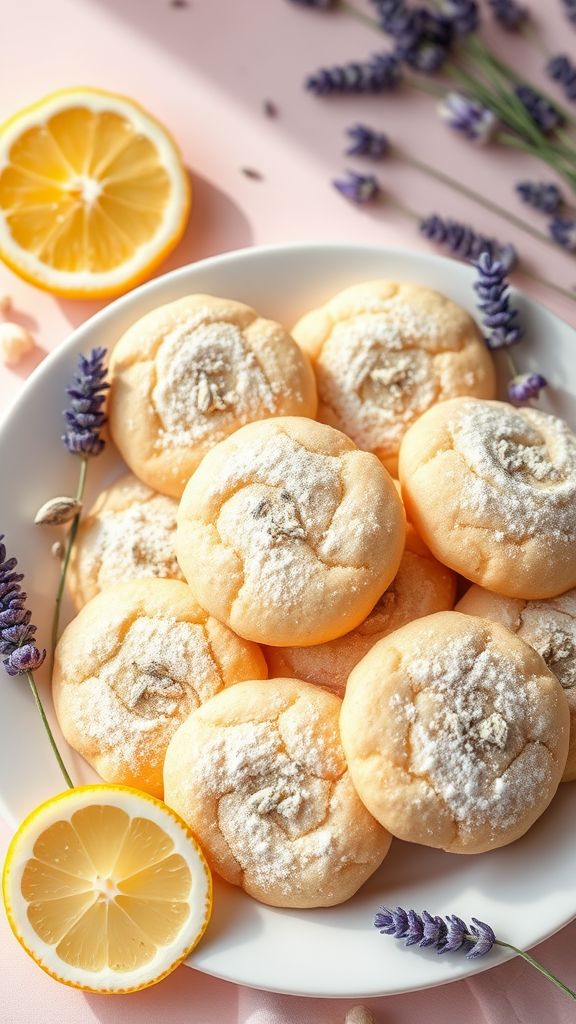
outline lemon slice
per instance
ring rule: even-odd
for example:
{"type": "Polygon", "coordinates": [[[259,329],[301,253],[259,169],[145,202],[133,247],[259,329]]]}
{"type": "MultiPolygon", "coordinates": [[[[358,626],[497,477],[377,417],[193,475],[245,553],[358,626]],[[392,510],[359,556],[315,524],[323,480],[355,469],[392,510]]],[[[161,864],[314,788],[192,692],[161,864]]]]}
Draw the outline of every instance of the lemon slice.
{"type": "Polygon", "coordinates": [[[211,874],[200,849],[184,822],[162,802],[136,790],[119,786],[94,785],[69,790],[41,805],[21,825],[10,844],[4,868],[3,883],[4,900],[9,922],[18,941],[41,968],[58,981],[86,990],[104,993],[137,991],[159,981],[181,963],[202,937],[210,918],[212,903],[211,874]]]}
{"type": "Polygon", "coordinates": [[[45,290],[68,297],[95,297],[119,294],[144,279],[175,245],[185,229],[190,203],[189,181],[177,147],[164,128],[137,104],[127,98],[88,87],[57,91],[15,115],[0,128],[0,257],[19,275],[45,290]]]}

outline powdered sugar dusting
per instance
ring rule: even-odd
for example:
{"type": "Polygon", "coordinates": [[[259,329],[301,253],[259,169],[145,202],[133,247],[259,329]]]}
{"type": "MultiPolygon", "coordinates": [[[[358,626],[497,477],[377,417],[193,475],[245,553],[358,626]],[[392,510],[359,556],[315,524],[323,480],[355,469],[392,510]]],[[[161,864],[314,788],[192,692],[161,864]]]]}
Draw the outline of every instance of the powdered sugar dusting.
{"type": "MultiPolygon", "coordinates": [[[[278,433],[260,439],[235,453],[214,485],[215,493],[233,494],[222,506],[216,525],[223,542],[235,548],[242,557],[247,588],[253,586],[276,606],[285,605],[296,608],[303,599],[307,590],[325,570],[321,558],[328,558],[334,545],[332,533],[339,528],[333,521],[342,497],[340,462],[338,458],[308,451],[288,435],[278,433]]],[[[373,512],[367,510],[365,520],[349,527],[358,531],[359,550],[372,537],[382,536],[382,527],[373,512]]]]}
{"type": "Polygon", "coordinates": [[[411,304],[395,304],[389,311],[359,315],[336,324],[324,345],[316,364],[320,400],[333,411],[354,441],[362,448],[396,450],[407,426],[433,403],[438,394],[438,382],[435,375],[432,355],[425,350],[424,337],[432,347],[441,347],[442,337],[441,322],[428,315],[424,316],[411,304]]]}
{"type": "Polygon", "coordinates": [[[556,675],[564,689],[571,711],[576,712],[576,589],[557,598],[546,601],[528,601],[521,612],[517,634],[540,654],[552,672],[556,675]]]}
{"type": "Polygon", "coordinates": [[[410,772],[429,779],[432,787],[448,808],[458,829],[466,830],[484,826],[496,831],[513,828],[540,799],[542,788],[550,784],[553,772],[553,758],[546,746],[555,736],[553,709],[542,697],[537,680],[526,676],[516,655],[478,642],[476,638],[443,636],[441,642],[432,638],[419,657],[412,658],[405,666],[413,688],[412,703],[405,704],[393,697],[390,702],[396,715],[410,734],[410,772]]]}
{"type": "Polygon", "coordinates": [[[464,476],[459,500],[460,512],[464,520],[471,515],[475,525],[489,525],[492,530],[495,522],[501,524],[501,534],[520,540],[534,536],[544,543],[550,538],[571,542],[576,541],[576,439],[562,420],[532,409],[521,409],[469,400],[454,417],[449,426],[456,451],[462,456],[471,471],[464,476]]]}
{"type": "Polygon", "coordinates": [[[177,502],[163,495],[153,494],[150,498],[143,502],[136,501],[127,508],[119,510],[103,509],[84,532],[83,542],[79,550],[80,572],[95,577],[100,590],[127,579],[144,578],[183,578],[176,559],[174,547],[176,524],[177,502]]]}
{"type": "Polygon", "coordinates": [[[213,311],[201,309],[165,337],[156,356],[157,382],[152,394],[152,400],[161,423],[157,444],[160,448],[186,447],[209,436],[216,440],[230,433],[230,429],[256,418],[264,412],[273,414],[277,407],[275,390],[264,374],[255,355],[248,346],[240,328],[233,323],[213,320],[213,311]]]}
{"type": "MultiPolygon", "coordinates": [[[[330,777],[334,770],[334,752],[317,740],[313,728],[301,739],[303,758],[299,760],[288,754],[282,740],[284,713],[277,722],[249,722],[209,730],[191,766],[192,775],[191,784],[218,800],[218,824],[234,856],[256,885],[275,886],[286,892],[291,892],[295,875],[325,858],[335,846],[337,839],[329,820],[332,792],[330,777]]],[[[314,718],[314,708],[301,708],[297,716],[303,727],[309,712],[314,718]]]]}
{"type": "MultiPolygon", "coordinates": [[[[115,654],[98,667],[98,672],[80,684],[69,685],[67,700],[74,708],[72,716],[79,735],[102,753],[111,752],[115,761],[128,767],[149,761],[154,747],[149,748],[151,733],[162,733],[164,741],[162,752],[175,729],[192,710],[220,690],[222,682],[202,626],[170,618],[162,619],[142,616],[130,625],[122,642],[115,654]],[[91,699],[85,699],[87,687],[91,699]]],[[[91,655],[98,654],[99,638],[95,634],[91,639],[91,655]]]]}

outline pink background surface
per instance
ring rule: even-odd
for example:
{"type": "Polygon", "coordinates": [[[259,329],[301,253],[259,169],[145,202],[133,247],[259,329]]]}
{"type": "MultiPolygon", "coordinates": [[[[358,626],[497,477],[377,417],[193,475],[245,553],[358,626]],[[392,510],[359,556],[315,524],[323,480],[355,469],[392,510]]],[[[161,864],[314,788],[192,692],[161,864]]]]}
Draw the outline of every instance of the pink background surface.
{"type": "MultiPolygon", "coordinates": [[[[173,8],[166,0],[19,0],[3,10],[0,74],[0,120],[52,89],[77,84],[97,85],[134,96],[169,127],[181,146],[194,183],[193,213],[184,239],[160,272],[221,251],[267,242],[346,240],[429,248],[409,219],[387,205],[364,211],[349,205],[330,188],[329,180],[345,166],[367,167],[342,156],[345,128],[358,120],[380,127],[405,151],[444,170],[544,228],[545,222],[523,210],[512,189],[516,179],[551,177],[538,163],[505,150],[478,150],[437,123],[431,100],[407,90],[395,98],[361,96],[322,101],[302,92],[303,76],[320,65],[364,57],[388,43],[344,14],[324,15],[277,0],[191,0],[185,9],[173,8]],[[265,98],[275,102],[279,116],[271,121],[261,111],[265,98]],[[254,181],[240,173],[243,166],[258,169],[263,179],[254,181]]],[[[156,988],[134,996],[107,998],[66,990],[36,969],[13,940],[3,915],[0,921],[0,1019],[7,1024],[161,1021],[165,1024],[339,1024],[350,1003],[275,996],[233,986],[182,968],[156,988]]],[[[574,1019],[574,1004],[516,960],[471,980],[423,993],[370,1002],[378,1023],[467,1019],[471,1024],[545,1021],[560,1024],[574,1019]]],[[[484,231],[517,243],[527,266],[567,287],[576,284],[575,262],[563,252],[556,252],[395,159],[375,168],[390,195],[424,215],[433,211],[467,220],[484,231]]],[[[9,291],[15,302],[15,319],[32,329],[39,346],[32,356],[12,372],[0,365],[0,410],[5,411],[35,364],[102,304],[58,300],[34,290],[0,267],[0,292],[9,291]]],[[[576,923],[538,949],[537,955],[574,988],[576,923]]],[[[541,35],[551,50],[574,49],[572,30],[561,14],[559,0],[532,5],[539,12],[541,35]]],[[[542,57],[535,48],[491,30],[494,45],[543,84],[542,57]]],[[[572,323],[576,323],[575,305],[518,274],[514,281],[572,323]]],[[[10,838],[6,826],[0,826],[3,849],[10,838]]]]}

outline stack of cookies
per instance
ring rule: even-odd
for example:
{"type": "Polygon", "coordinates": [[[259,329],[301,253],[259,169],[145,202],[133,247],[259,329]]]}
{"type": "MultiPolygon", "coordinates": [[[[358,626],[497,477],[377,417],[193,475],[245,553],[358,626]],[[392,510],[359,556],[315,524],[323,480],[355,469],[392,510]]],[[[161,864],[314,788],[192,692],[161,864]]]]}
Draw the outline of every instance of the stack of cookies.
{"type": "Polygon", "coordinates": [[[494,368],[478,329],[467,313],[439,293],[413,285],[380,280],[350,287],[287,330],[238,302],[197,294],[159,308],[135,323],[114,347],[110,366],[109,431],[130,472],[102,494],[80,527],[68,578],[76,613],[57,646],[53,682],[54,703],[64,735],[105,780],[134,786],[163,797],[189,823],[217,874],[265,903],[283,907],[330,906],[350,898],[383,861],[393,837],[457,853],[486,852],[518,839],[546,809],[561,781],[576,777],[576,439],[564,422],[543,412],[495,401],[494,368]]]}

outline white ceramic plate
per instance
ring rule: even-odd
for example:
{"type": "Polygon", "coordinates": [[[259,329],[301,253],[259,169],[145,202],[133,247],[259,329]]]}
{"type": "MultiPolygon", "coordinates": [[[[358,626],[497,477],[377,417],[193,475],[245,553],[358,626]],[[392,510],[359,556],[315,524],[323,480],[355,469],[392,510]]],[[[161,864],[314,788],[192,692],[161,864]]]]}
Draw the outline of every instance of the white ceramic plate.
{"type": "MultiPolygon", "coordinates": [[[[403,944],[377,933],[371,923],[379,904],[400,905],[486,920],[504,939],[528,948],[558,930],[576,915],[576,783],[562,786],[551,807],[525,838],[506,848],[479,856],[457,856],[395,841],[381,869],[351,901],[339,907],[304,912],[267,908],[226,884],[217,884],[214,916],[206,937],[189,962],[197,969],[234,982],[282,992],[315,996],[367,997],[434,986],[481,971],[505,958],[496,952],[472,964],[459,953],[438,958],[431,950],[404,950],[403,944]]],[[[382,248],[336,244],[256,248],[212,258],[153,281],[107,307],[78,330],[36,370],[0,429],[0,530],[5,532],[11,554],[18,556],[41,640],[47,637],[58,567],[49,553],[53,536],[32,524],[35,510],[50,496],[69,493],[76,479],[77,461],[60,444],[65,389],[79,353],[97,345],[110,346],[134,320],[156,306],[195,291],[241,299],[288,326],[302,313],[348,284],[382,276],[403,279],[435,287],[474,312],[471,268],[437,256],[382,248]]],[[[39,802],[62,789],[62,782],[24,680],[1,678],[0,743],[0,812],[15,824],[39,802]]],[[[517,352],[522,368],[540,368],[552,386],[542,405],[576,425],[575,331],[524,296],[516,296],[528,337],[517,352]]],[[[110,447],[90,468],[88,500],[121,471],[121,463],[110,447]]],[[[94,776],[61,740],[63,753],[76,781],[90,781],[94,776]]],[[[46,702],[50,704],[47,680],[40,675],[46,702]]]]}

